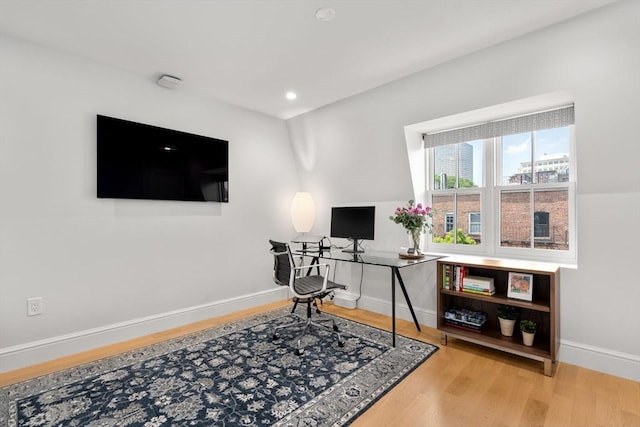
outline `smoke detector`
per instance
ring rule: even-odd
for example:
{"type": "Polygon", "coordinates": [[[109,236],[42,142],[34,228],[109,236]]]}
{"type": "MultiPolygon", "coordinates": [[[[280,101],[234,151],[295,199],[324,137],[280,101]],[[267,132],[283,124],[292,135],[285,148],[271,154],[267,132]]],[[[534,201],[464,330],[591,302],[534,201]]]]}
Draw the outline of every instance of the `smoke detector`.
{"type": "Polygon", "coordinates": [[[162,87],[170,89],[176,89],[182,84],[182,80],[180,78],[173,76],[165,74],[164,74],[157,80],[157,84],[162,87]]]}
{"type": "Polygon", "coordinates": [[[316,19],[321,22],[326,22],[331,21],[335,18],[336,14],[336,12],[333,8],[323,7],[316,10],[315,15],[316,19]]]}

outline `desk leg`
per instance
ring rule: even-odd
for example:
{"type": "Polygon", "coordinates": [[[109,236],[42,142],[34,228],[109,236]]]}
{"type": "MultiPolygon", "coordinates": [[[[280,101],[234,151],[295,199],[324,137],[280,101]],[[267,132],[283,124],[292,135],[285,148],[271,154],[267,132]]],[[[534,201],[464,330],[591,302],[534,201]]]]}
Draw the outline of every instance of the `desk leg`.
{"type": "Polygon", "coordinates": [[[395,271],[396,269],[392,267],[391,273],[392,279],[392,346],[395,347],[396,345],[396,315],[395,310],[396,312],[395,295],[395,290],[396,286],[395,281],[395,271]]]}
{"type": "MultiPolygon", "coordinates": [[[[406,301],[409,308],[415,324],[418,331],[421,331],[420,326],[413,308],[405,286],[401,276],[398,268],[393,267],[392,269],[397,277],[402,291],[404,295],[406,301]]],[[[395,315],[394,317],[394,323],[395,321],[395,315]]],[[[395,285],[394,288],[395,290],[395,285]]],[[[394,306],[395,308],[395,303],[394,306]]]]}
{"type": "MultiPolygon", "coordinates": [[[[313,257],[310,266],[307,271],[306,276],[310,275],[313,269],[313,265],[318,264],[319,264],[319,258],[317,257],[313,257]]],[[[303,252],[306,252],[308,247],[306,242],[302,242],[302,248],[303,252]]],[[[320,268],[321,267],[317,266],[317,274],[320,275],[320,268]]]]}
{"type": "Polygon", "coordinates": [[[321,274],[319,265],[319,257],[313,257],[306,274],[306,276],[310,276],[311,273],[314,265],[317,265],[316,270],[317,268],[317,274],[319,275],[321,274]]]}

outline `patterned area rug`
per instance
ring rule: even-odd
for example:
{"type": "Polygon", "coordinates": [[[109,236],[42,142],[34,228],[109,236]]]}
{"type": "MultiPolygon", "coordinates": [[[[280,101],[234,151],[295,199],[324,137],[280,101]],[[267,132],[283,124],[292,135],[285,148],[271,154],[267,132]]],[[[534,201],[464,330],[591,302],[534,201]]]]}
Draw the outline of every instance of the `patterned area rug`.
{"type": "Polygon", "coordinates": [[[391,347],[391,333],[334,316],[343,334],[344,347],[338,347],[334,334],[315,328],[303,340],[305,350],[302,356],[293,355],[294,328],[281,330],[281,340],[271,340],[273,326],[294,321],[289,308],[283,308],[105,359],[10,386],[0,389],[0,426],[19,426],[314,426],[347,425],[437,350],[436,346],[397,335],[397,348],[391,347]]]}

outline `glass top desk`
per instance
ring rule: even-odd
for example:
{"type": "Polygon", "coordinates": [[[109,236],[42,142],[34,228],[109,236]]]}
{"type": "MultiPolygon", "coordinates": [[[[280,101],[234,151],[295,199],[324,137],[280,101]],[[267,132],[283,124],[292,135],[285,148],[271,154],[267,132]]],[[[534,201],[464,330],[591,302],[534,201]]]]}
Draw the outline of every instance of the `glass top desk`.
{"type": "Polygon", "coordinates": [[[396,334],[396,299],[395,295],[396,285],[396,277],[402,291],[418,331],[421,330],[400,272],[401,268],[409,267],[436,260],[443,257],[426,254],[423,258],[415,259],[401,259],[397,253],[380,251],[368,250],[363,253],[349,253],[338,250],[330,251],[309,251],[299,250],[294,252],[295,255],[311,258],[310,269],[322,259],[355,263],[367,265],[376,265],[390,268],[391,274],[392,323],[392,344],[395,348],[396,334]]]}

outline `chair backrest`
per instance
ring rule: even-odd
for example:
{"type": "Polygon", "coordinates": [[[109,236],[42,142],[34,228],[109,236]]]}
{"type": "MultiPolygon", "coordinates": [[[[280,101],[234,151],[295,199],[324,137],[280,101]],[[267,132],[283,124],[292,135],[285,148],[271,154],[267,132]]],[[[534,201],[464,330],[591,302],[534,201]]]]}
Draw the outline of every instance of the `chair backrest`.
{"type": "Polygon", "coordinates": [[[288,245],[285,243],[269,240],[272,247],[270,251],[274,256],[273,279],[276,284],[284,286],[289,286],[290,276],[291,272],[290,253],[288,245]]]}

